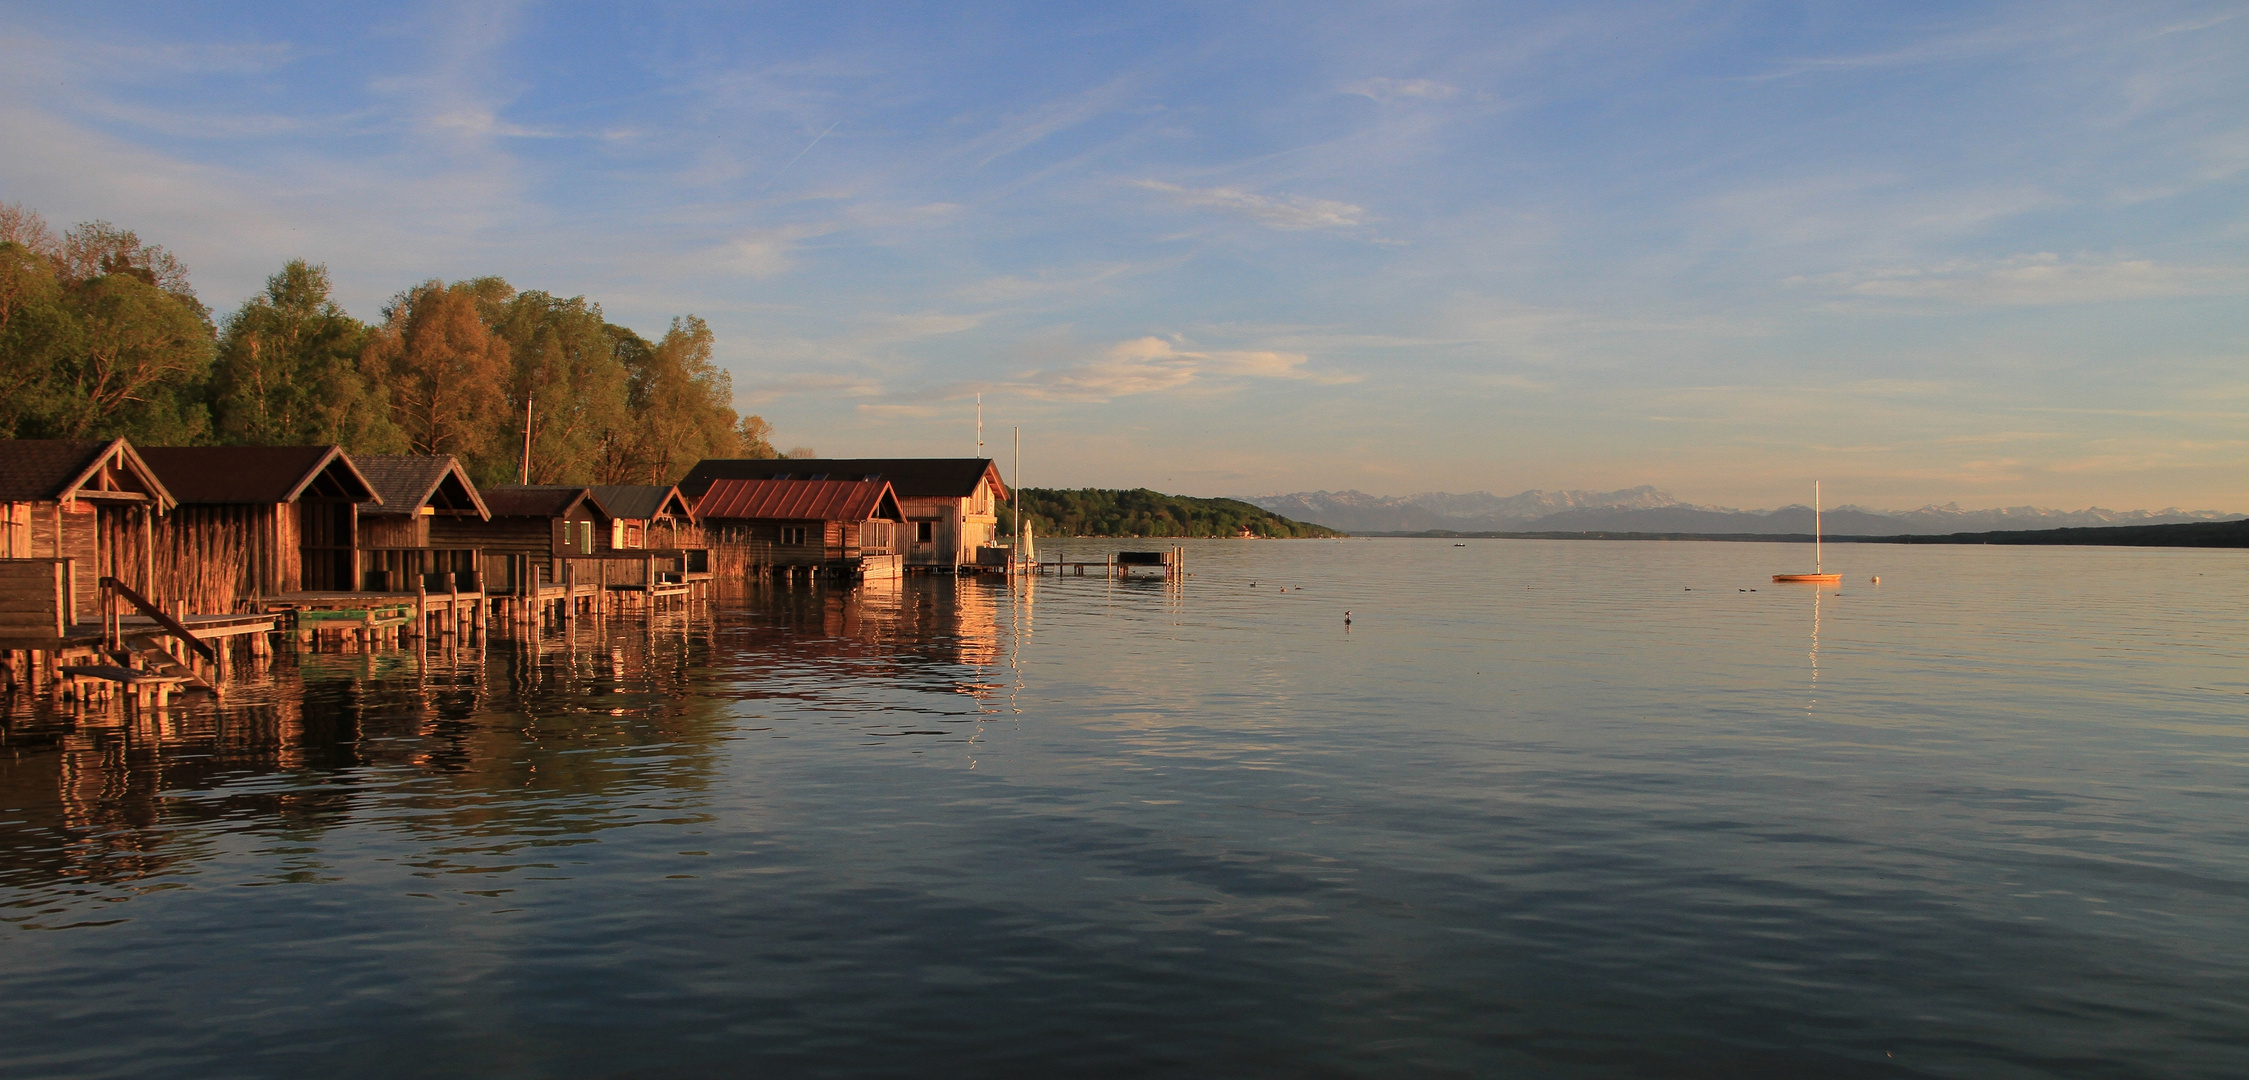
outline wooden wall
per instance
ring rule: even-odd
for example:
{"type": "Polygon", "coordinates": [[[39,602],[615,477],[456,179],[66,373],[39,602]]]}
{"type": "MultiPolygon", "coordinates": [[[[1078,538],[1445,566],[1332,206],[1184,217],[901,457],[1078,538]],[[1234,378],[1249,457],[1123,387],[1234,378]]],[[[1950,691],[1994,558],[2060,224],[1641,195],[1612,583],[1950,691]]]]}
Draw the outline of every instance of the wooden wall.
{"type": "Polygon", "coordinates": [[[99,577],[112,575],[145,594],[149,587],[143,529],[146,504],[100,501],[85,499],[65,503],[41,502],[10,504],[4,516],[23,524],[15,546],[19,557],[75,559],[75,608],[80,618],[90,618],[99,596],[99,577]]]}
{"type": "Polygon", "coordinates": [[[358,545],[362,550],[384,548],[418,548],[431,546],[431,522],[435,519],[426,515],[387,514],[363,514],[359,519],[358,545]]]}
{"type": "Polygon", "coordinates": [[[708,520],[700,530],[701,546],[709,550],[711,572],[719,578],[739,578],[766,567],[818,565],[859,558],[864,555],[892,553],[897,539],[910,536],[911,525],[878,520],[866,522],[814,521],[736,521],[708,520]],[[806,543],[782,544],[782,530],[793,526],[806,529],[806,543]]]}
{"type": "Polygon", "coordinates": [[[298,539],[298,516],[288,504],[183,506],[156,520],[155,530],[156,594],[150,598],[164,601],[185,600],[193,613],[232,613],[253,599],[272,597],[301,589],[303,546],[298,539]]]}
{"type": "Polygon", "coordinates": [[[72,614],[65,609],[65,565],[62,559],[21,558],[0,560],[0,638],[46,638],[63,636],[72,614]]]}

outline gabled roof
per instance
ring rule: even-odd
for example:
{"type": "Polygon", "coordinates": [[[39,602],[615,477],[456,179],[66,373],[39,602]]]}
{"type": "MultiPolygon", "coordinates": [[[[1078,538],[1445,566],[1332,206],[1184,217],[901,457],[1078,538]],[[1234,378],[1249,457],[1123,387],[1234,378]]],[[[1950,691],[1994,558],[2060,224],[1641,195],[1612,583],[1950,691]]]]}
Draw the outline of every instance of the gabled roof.
{"type": "Polygon", "coordinates": [[[357,502],[381,502],[380,497],[338,445],[301,446],[146,447],[141,453],[181,504],[257,504],[294,502],[305,496],[337,498],[357,502]]]}
{"type": "Polygon", "coordinates": [[[883,480],[746,480],[722,479],[714,481],[697,505],[697,514],[704,520],[864,521],[875,517],[903,520],[892,485],[883,480]]]}
{"type": "Polygon", "coordinates": [[[380,496],[380,508],[362,512],[374,514],[415,514],[425,506],[455,516],[474,516],[486,520],[492,515],[459,461],[452,456],[350,454],[349,458],[380,496]]]}
{"type": "Polygon", "coordinates": [[[979,483],[990,482],[998,499],[1007,499],[1007,488],[991,458],[823,459],[704,459],[678,484],[681,491],[691,498],[699,498],[719,479],[771,479],[888,480],[899,498],[961,498],[973,495],[979,483]]]}
{"type": "Polygon", "coordinates": [[[105,440],[0,440],[0,502],[54,501],[78,496],[101,497],[107,484],[118,480],[138,489],[161,510],[171,509],[177,503],[159,475],[125,439],[105,440]]]}
{"type": "Polygon", "coordinates": [[[589,487],[564,485],[504,485],[486,488],[481,493],[484,504],[492,517],[535,517],[556,518],[565,517],[582,503],[604,519],[611,516],[595,497],[589,487]]]}
{"type": "Polygon", "coordinates": [[[683,518],[692,523],[696,518],[677,485],[603,485],[593,487],[594,496],[611,517],[635,520],[650,520],[668,516],[683,518]]]}

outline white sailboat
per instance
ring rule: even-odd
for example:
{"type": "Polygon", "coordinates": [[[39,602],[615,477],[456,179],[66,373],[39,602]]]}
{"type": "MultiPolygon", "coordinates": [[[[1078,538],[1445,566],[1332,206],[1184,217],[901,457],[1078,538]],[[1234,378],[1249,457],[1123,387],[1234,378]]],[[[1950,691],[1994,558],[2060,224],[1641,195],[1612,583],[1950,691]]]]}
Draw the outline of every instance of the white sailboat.
{"type": "Polygon", "coordinates": [[[1776,583],[1803,583],[1840,585],[1841,575],[1824,573],[1823,554],[1823,533],[1821,517],[1820,483],[1815,480],[1815,571],[1811,573],[1775,574],[1771,579],[1776,583]]]}

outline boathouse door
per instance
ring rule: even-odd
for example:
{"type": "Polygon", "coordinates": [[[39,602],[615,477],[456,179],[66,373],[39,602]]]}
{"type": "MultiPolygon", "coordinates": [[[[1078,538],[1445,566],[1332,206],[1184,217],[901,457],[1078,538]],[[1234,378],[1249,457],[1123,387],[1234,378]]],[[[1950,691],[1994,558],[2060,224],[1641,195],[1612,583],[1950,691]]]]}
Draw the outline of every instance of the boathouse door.
{"type": "Polygon", "coordinates": [[[306,498],[298,502],[302,588],[309,591],[348,591],[356,588],[356,504],[348,501],[306,498]]]}

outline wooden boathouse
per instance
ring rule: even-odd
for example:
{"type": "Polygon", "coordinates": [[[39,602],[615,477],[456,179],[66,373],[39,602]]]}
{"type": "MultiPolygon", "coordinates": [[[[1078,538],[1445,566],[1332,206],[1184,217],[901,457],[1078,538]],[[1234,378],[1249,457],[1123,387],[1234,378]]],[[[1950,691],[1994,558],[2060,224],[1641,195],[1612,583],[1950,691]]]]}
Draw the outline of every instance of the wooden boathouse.
{"type": "Polygon", "coordinates": [[[691,598],[707,595],[712,579],[708,549],[698,517],[676,485],[604,485],[591,488],[596,502],[610,515],[610,548],[596,556],[603,561],[592,570],[606,588],[621,594],[619,599],[638,599],[652,602],[667,598],[691,598]]]}
{"type": "Polygon", "coordinates": [[[158,529],[156,562],[172,576],[155,584],[161,599],[183,602],[192,612],[227,613],[299,592],[355,589],[359,504],[378,500],[377,494],[338,445],[266,447],[145,447],[140,451],[178,501],[178,507],[158,529]]]}
{"type": "Polygon", "coordinates": [[[712,518],[700,502],[718,480],[884,481],[891,485],[909,531],[902,551],[907,568],[953,572],[991,562],[986,552],[999,541],[999,508],[1011,496],[993,460],[988,458],[706,459],[695,466],[678,486],[695,503],[698,516],[712,518]]]}
{"type": "Polygon", "coordinates": [[[877,479],[717,479],[708,485],[695,506],[710,547],[713,573],[722,580],[738,581],[755,576],[823,576],[855,581],[867,578],[894,578],[901,575],[910,535],[899,500],[888,481],[877,479]]]}
{"type": "Polygon", "coordinates": [[[100,577],[113,575],[146,593],[155,593],[154,533],[157,521],[174,508],[176,500],[140,453],[123,439],[105,440],[0,440],[0,560],[10,564],[5,573],[10,583],[56,580],[32,591],[40,594],[41,617],[26,624],[16,617],[28,613],[12,608],[0,614],[0,636],[15,637],[19,624],[53,628],[56,616],[67,624],[94,610],[100,577]]]}
{"type": "Polygon", "coordinates": [[[480,520],[463,517],[432,519],[431,542],[441,546],[474,548],[480,552],[481,581],[488,592],[509,600],[515,621],[536,625],[551,616],[569,617],[581,611],[597,610],[601,589],[597,583],[576,581],[574,561],[607,550],[609,517],[588,487],[567,485],[506,485],[483,488],[479,493],[490,517],[480,520]]]}
{"type": "Polygon", "coordinates": [[[446,590],[476,585],[481,569],[475,547],[439,547],[432,541],[432,523],[440,518],[489,521],[489,510],[460,462],[452,456],[350,454],[350,459],[377,492],[379,500],[360,507],[358,576],[363,589],[374,591],[446,590]]]}
{"type": "Polygon", "coordinates": [[[216,645],[241,636],[261,655],[275,620],[258,615],[190,614],[181,590],[201,578],[200,564],[183,566],[169,556],[168,546],[177,532],[178,501],[146,458],[122,439],[0,441],[0,653],[9,690],[54,686],[60,697],[81,703],[128,690],[140,703],[161,705],[180,686],[210,689],[228,654],[216,645]]]}
{"type": "Polygon", "coordinates": [[[675,551],[702,547],[698,520],[686,497],[676,485],[603,485],[590,488],[596,500],[610,516],[611,550],[636,550],[675,551]]]}

